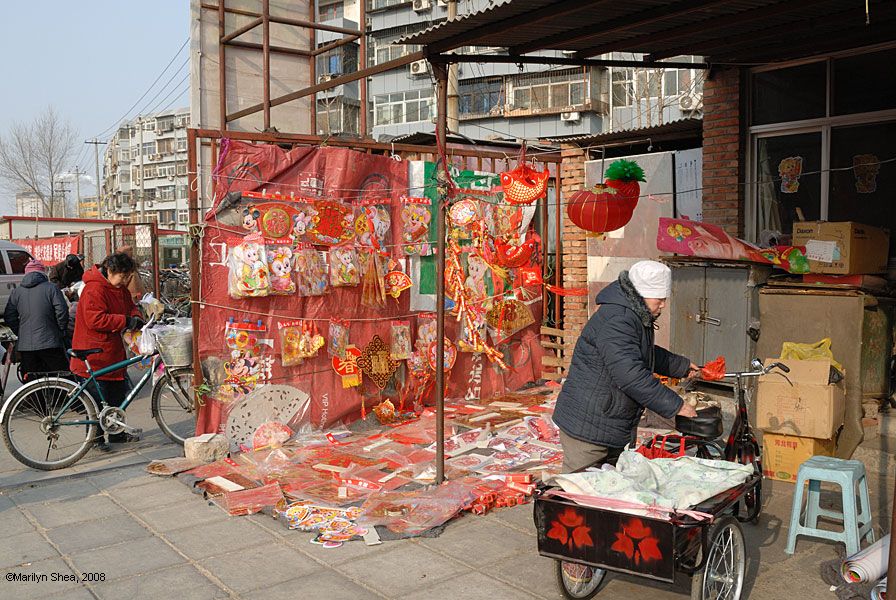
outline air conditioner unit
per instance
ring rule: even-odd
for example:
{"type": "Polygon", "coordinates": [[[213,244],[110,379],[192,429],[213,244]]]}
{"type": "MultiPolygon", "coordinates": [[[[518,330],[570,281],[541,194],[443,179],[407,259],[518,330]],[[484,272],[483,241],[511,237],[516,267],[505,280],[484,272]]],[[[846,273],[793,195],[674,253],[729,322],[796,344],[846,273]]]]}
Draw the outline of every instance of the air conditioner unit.
{"type": "Polygon", "coordinates": [[[560,120],[563,122],[577,122],[580,120],[581,116],[578,111],[570,111],[568,112],[562,112],[560,115],[560,120]]]}
{"type": "Polygon", "coordinates": [[[410,63],[409,67],[409,71],[411,75],[417,77],[424,76],[428,75],[428,66],[426,60],[419,60],[410,63]]]}
{"type": "Polygon", "coordinates": [[[702,109],[702,103],[703,99],[701,94],[689,94],[687,95],[683,95],[679,100],[679,109],[686,111],[694,111],[702,109]]]}
{"type": "Polygon", "coordinates": [[[413,10],[417,12],[421,12],[426,11],[431,9],[431,0],[413,0],[412,6],[413,10]]]}

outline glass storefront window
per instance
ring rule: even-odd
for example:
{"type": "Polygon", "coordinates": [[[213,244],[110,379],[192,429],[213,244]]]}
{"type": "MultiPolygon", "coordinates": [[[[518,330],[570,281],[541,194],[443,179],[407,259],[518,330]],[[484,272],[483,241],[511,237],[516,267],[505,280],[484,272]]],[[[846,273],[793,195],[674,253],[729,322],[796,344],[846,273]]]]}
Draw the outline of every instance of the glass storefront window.
{"type": "Polygon", "coordinates": [[[821,216],[821,176],[822,136],[821,132],[763,137],[757,140],[757,152],[758,234],[764,230],[777,231],[787,234],[791,234],[793,222],[798,220],[798,208],[805,220],[819,220],[821,216]]]}
{"type": "Polygon", "coordinates": [[[754,73],[752,80],[752,125],[761,125],[801,120],[826,116],[827,107],[826,98],[826,61],[787,68],[754,73]]]}
{"type": "Polygon", "coordinates": [[[896,78],[893,73],[893,66],[896,61],[896,49],[836,59],[832,62],[832,115],[842,115],[891,109],[896,107],[896,78]]]}

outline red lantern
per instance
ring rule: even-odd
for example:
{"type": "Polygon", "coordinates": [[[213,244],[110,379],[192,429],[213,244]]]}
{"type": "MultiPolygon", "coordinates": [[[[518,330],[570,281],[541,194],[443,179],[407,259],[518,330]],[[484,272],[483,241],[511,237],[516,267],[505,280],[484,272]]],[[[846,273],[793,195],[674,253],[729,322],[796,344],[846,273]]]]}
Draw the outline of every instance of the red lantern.
{"type": "Polygon", "coordinates": [[[597,233],[613,231],[625,226],[631,219],[640,194],[638,182],[608,181],[606,185],[599,184],[588,190],[581,190],[574,193],[571,197],[567,207],[567,215],[574,224],[583,229],[597,233]]]}

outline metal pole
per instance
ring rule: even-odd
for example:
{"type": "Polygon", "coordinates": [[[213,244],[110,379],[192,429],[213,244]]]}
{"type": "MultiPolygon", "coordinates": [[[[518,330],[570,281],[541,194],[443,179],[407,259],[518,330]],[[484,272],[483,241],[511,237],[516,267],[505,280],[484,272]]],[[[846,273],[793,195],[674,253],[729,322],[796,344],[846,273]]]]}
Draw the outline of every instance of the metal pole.
{"type": "MultiPolygon", "coordinates": [[[[195,129],[189,128],[187,132],[187,175],[189,218],[190,225],[198,225],[200,219],[197,162],[197,134],[195,129]]],[[[201,319],[199,302],[200,286],[200,264],[201,238],[191,232],[190,272],[191,276],[191,314],[194,340],[199,340],[201,319]]],[[[194,388],[203,381],[199,349],[199,343],[193,343],[193,352],[194,388]]],[[[194,409],[197,413],[197,425],[198,421],[199,397],[194,397],[194,409]]],[[[223,0],[218,1],[223,5],[223,0]]]]}
{"type": "MultiPolygon", "coordinates": [[[[316,67],[317,55],[314,54],[317,48],[317,30],[313,28],[309,28],[309,38],[310,50],[312,54],[309,58],[309,67],[310,81],[312,84],[316,82],[318,76],[316,67]]],[[[310,100],[310,134],[317,134],[317,94],[312,94],[310,100]]],[[[316,22],[316,0],[311,0],[309,3],[309,21],[316,22]]],[[[362,1],[361,3],[362,7],[366,3],[362,1]]],[[[327,117],[329,125],[329,113],[327,117]]]]}
{"type": "MultiPolygon", "coordinates": [[[[227,121],[226,78],[226,68],[225,64],[226,44],[218,44],[218,76],[219,98],[219,110],[220,114],[219,121],[219,127],[221,132],[226,131],[227,121]]],[[[218,0],[218,29],[219,39],[224,38],[225,24],[225,0],[218,0]]]]}
{"type": "MultiPolygon", "coordinates": [[[[448,68],[448,87],[446,107],[447,109],[447,130],[455,133],[459,133],[459,98],[458,75],[458,65],[455,63],[449,63],[448,68]]],[[[448,20],[450,21],[455,19],[457,15],[457,0],[448,0],[447,9],[448,20]]],[[[447,145],[447,138],[443,136],[442,141],[447,145]]]]}
{"type": "Polygon", "coordinates": [[[100,177],[99,146],[103,144],[103,143],[94,138],[94,140],[85,141],[86,144],[93,144],[95,151],[95,156],[96,194],[98,217],[103,218],[107,217],[112,211],[107,208],[109,207],[104,208],[103,203],[102,186],[100,182],[100,177]]]}
{"type": "MultiPolygon", "coordinates": [[[[896,510],[891,510],[891,526],[890,531],[889,554],[887,576],[888,587],[892,582],[896,582],[896,514],[896,510]]],[[[894,488],[894,500],[896,500],[896,488],[894,488]]],[[[896,587],[896,583],[892,584],[896,587]]]]}
{"type": "MultiPolygon", "coordinates": [[[[445,208],[447,200],[447,181],[440,180],[437,213],[437,254],[436,299],[437,328],[435,377],[436,397],[436,483],[444,482],[444,396],[445,392],[444,379],[445,300],[446,227],[445,218],[445,208]]],[[[447,120],[448,74],[444,65],[433,65],[437,83],[437,129],[439,141],[443,148],[447,148],[447,120]]],[[[441,160],[447,160],[447,156],[441,156],[441,160]]]]}
{"type": "Polygon", "coordinates": [[[145,182],[144,159],[143,134],[143,122],[142,117],[138,117],[137,121],[139,130],[140,165],[140,213],[141,221],[145,221],[145,182]]]}
{"type": "Polygon", "coordinates": [[[263,36],[262,43],[263,63],[262,67],[263,83],[263,126],[265,131],[269,131],[271,126],[270,84],[270,18],[269,0],[262,0],[262,18],[263,36]]]}
{"type": "MultiPolygon", "coordinates": [[[[360,101],[359,120],[359,134],[362,139],[367,137],[368,133],[368,78],[365,77],[359,80],[359,97],[360,101]]],[[[360,1],[360,9],[359,28],[363,33],[359,41],[359,53],[358,68],[363,69],[367,67],[367,34],[366,19],[367,1],[360,1]]]]}

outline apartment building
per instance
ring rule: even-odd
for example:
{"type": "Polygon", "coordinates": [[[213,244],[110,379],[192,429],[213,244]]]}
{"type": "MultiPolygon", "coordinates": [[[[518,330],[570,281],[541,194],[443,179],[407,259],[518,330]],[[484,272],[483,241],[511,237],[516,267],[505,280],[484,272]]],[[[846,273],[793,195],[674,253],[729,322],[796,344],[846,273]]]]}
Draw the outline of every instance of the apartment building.
{"type": "MultiPolygon", "coordinates": [[[[702,115],[702,72],[698,70],[676,70],[620,68],[555,68],[529,65],[521,69],[514,65],[484,63],[458,65],[459,133],[473,139],[503,139],[563,137],[653,126],[685,117],[702,115]]],[[[367,67],[403,57],[421,48],[394,42],[448,19],[446,0],[318,0],[318,22],[354,28],[360,17],[359,2],[366,1],[367,67]]],[[[380,140],[418,132],[434,132],[435,102],[434,80],[425,60],[367,78],[370,135],[380,140]]],[[[318,94],[317,132],[321,134],[353,133],[358,132],[358,82],[318,94]]],[[[348,71],[357,64],[358,44],[347,44],[317,57],[317,78],[319,82],[348,71]]],[[[490,0],[466,0],[458,3],[458,16],[488,8],[490,0]]],[[[465,47],[464,54],[502,53],[500,48],[465,47]]],[[[318,48],[339,34],[317,33],[318,48]]],[[[612,55],[605,58],[634,59],[634,55],[612,55]]],[[[679,56],[678,61],[696,60],[679,56]]]]}
{"type": "Polygon", "coordinates": [[[107,144],[104,159],[104,201],[100,211],[102,217],[127,219],[133,222],[143,222],[155,219],[162,228],[185,230],[188,222],[187,153],[186,129],[190,124],[190,108],[181,108],[150,115],[141,115],[121,125],[107,144]]]}

